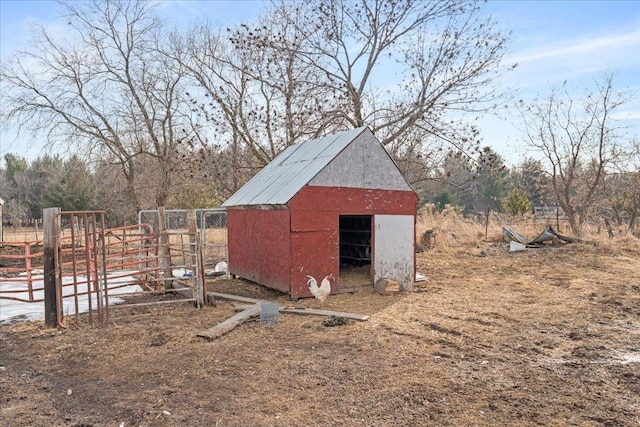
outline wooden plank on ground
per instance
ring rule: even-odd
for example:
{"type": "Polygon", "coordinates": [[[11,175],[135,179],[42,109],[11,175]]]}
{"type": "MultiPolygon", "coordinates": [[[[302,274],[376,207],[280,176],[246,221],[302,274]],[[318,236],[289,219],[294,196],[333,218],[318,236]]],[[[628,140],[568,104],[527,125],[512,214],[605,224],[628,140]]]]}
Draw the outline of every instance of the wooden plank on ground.
{"type": "Polygon", "coordinates": [[[255,304],[261,302],[261,300],[245,297],[228,294],[216,292],[207,292],[207,295],[209,295],[223,299],[228,300],[255,304]]]}
{"type": "Polygon", "coordinates": [[[342,317],[361,321],[365,321],[369,319],[369,315],[363,315],[354,313],[333,311],[325,310],[311,309],[303,308],[299,309],[295,308],[287,308],[281,307],[280,312],[288,313],[303,314],[318,315],[331,316],[342,317]]]}
{"type": "MultiPolygon", "coordinates": [[[[285,313],[290,313],[306,315],[316,315],[331,316],[342,317],[360,321],[364,321],[368,320],[370,316],[366,315],[362,315],[354,313],[333,311],[327,310],[323,310],[304,308],[288,308],[283,306],[279,306],[279,311],[285,313]]],[[[245,310],[252,306],[248,305],[243,305],[239,304],[235,306],[239,309],[245,310]]]]}
{"type": "Polygon", "coordinates": [[[197,336],[212,340],[217,338],[225,334],[252,317],[259,315],[260,311],[260,303],[253,305],[241,312],[205,331],[198,333],[197,336]]]}
{"type": "Polygon", "coordinates": [[[169,304],[174,303],[193,302],[197,301],[193,298],[183,298],[185,299],[167,300],[141,303],[121,304],[114,305],[110,308],[123,308],[138,307],[158,305],[169,304]]]}

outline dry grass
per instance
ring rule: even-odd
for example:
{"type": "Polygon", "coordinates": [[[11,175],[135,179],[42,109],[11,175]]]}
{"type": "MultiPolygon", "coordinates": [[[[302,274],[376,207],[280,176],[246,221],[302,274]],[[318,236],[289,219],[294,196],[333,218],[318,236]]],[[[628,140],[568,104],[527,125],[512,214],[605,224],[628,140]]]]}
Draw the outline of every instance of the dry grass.
{"type": "MultiPolygon", "coordinates": [[[[278,326],[266,328],[255,322],[247,322],[217,340],[208,343],[195,334],[234,315],[233,303],[222,302],[198,311],[187,303],[114,309],[111,325],[98,328],[72,328],[62,331],[46,329],[40,321],[0,325],[0,421],[0,425],[113,426],[257,426],[505,426],[638,426],[640,415],[640,251],[619,246],[613,251],[590,245],[560,245],[510,254],[506,242],[485,242],[471,223],[456,223],[456,233],[470,233],[474,241],[491,247],[482,258],[455,239],[457,250],[440,247],[417,255],[418,269],[428,277],[410,293],[382,297],[370,289],[351,294],[332,295],[326,302],[325,309],[370,314],[368,322],[351,322],[339,327],[325,327],[322,317],[281,314],[278,326]]],[[[289,301],[287,296],[246,281],[211,280],[208,289],[304,307],[317,307],[316,300],[289,301]]]]}
{"type": "MultiPolygon", "coordinates": [[[[568,224],[565,220],[560,220],[558,225],[555,218],[536,218],[532,215],[516,218],[494,213],[490,214],[488,225],[485,230],[485,219],[477,220],[465,217],[453,207],[448,206],[441,212],[437,212],[432,205],[426,205],[418,214],[416,225],[417,242],[426,230],[433,230],[436,236],[433,250],[442,252],[459,253],[471,253],[495,243],[503,241],[503,226],[508,226],[528,238],[534,238],[544,230],[547,225],[552,225],[560,234],[573,237],[568,224]]],[[[585,224],[581,237],[585,240],[593,243],[603,250],[614,252],[626,249],[640,249],[640,240],[624,229],[614,229],[614,238],[610,239],[602,224],[585,224]]]]}
{"type": "MultiPolygon", "coordinates": [[[[557,426],[638,426],[640,419],[640,242],[631,235],[618,235],[611,241],[594,227],[585,233],[599,244],[558,244],[511,254],[502,237],[502,225],[508,225],[528,237],[535,237],[548,223],[530,218],[514,221],[492,215],[486,239],[484,226],[449,209],[443,212],[423,211],[417,221],[418,235],[431,228],[436,232],[435,248],[417,255],[417,269],[427,277],[409,293],[383,297],[370,289],[328,297],[324,309],[371,315],[367,322],[350,321],[340,327],[327,327],[322,317],[281,314],[278,326],[268,328],[251,321],[210,343],[195,335],[234,315],[234,304],[218,300],[218,305],[197,310],[187,303],[114,308],[109,327],[72,327],[66,330],[46,329],[42,322],[0,324],[0,425],[125,426],[355,426],[557,426]]],[[[209,280],[207,289],[277,302],[290,306],[318,308],[316,299],[291,302],[286,295],[243,280],[209,280]]],[[[139,302],[145,298],[177,298],[165,295],[133,297],[130,302],[139,302]]],[[[31,240],[24,231],[13,238],[31,240]]]]}
{"type": "Polygon", "coordinates": [[[2,240],[6,242],[18,242],[20,243],[42,241],[43,237],[43,233],[41,228],[37,229],[34,227],[16,227],[18,228],[4,226],[3,229],[3,233],[2,240]]]}

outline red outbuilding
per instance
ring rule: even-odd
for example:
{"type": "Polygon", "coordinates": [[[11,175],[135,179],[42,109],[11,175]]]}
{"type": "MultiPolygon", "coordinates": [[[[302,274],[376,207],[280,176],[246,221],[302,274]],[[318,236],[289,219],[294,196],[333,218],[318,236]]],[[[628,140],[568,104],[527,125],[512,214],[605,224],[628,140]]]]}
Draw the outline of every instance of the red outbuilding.
{"type": "Polygon", "coordinates": [[[415,225],[417,196],[385,149],[368,128],[358,128],[294,145],[286,149],[224,203],[227,210],[228,244],[228,267],[230,273],[290,294],[294,298],[311,296],[307,283],[309,275],[315,277],[319,283],[329,273],[333,273],[332,293],[353,290],[358,287],[370,286],[381,278],[398,280],[402,290],[412,290],[415,276],[415,225]]]}

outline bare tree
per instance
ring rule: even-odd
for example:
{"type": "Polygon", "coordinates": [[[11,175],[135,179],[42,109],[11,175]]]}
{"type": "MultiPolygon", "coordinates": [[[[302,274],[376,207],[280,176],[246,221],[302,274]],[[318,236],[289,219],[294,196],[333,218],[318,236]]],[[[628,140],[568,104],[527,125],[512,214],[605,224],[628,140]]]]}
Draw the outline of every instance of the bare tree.
{"type": "Polygon", "coordinates": [[[610,213],[615,219],[615,223],[619,228],[626,224],[629,231],[634,232],[637,224],[637,220],[640,213],[640,168],[633,171],[611,174],[606,181],[604,191],[610,196],[605,199],[604,208],[605,212],[610,213]]]}
{"type": "Polygon", "coordinates": [[[480,134],[462,115],[484,111],[495,106],[500,94],[491,83],[502,70],[499,66],[506,47],[506,37],[497,30],[492,20],[482,18],[480,4],[476,2],[447,0],[435,1],[402,0],[318,1],[307,2],[274,2],[265,15],[251,25],[242,25],[221,35],[207,25],[191,31],[188,37],[177,40],[171,51],[194,77],[203,92],[193,91],[193,111],[200,113],[216,131],[207,133],[229,157],[235,171],[261,167],[286,147],[305,139],[360,126],[369,126],[414,182],[426,179],[429,170],[452,147],[476,158],[480,134]]]}
{"type": "Polygon", "coordinates": [[[217,30],[207,23],[193,28],[185,35],[174,33],[172,37],[172,44],[166,54],[173,57],[175,61],[187,69],[194,86],[185,94],[190,99],[189,104],[191,115],[189,129],[193,131],[187,141],[188,145],[193,149],[201,150],[206,159],[205,168],[214,169],[210,173],[217,178],[223,194],[229,197],[254,174],[250,171],[257,167],[261,167],[269,161],[260,154],[259,144],[254,139],[259,133],[244,112],[245,99],[249,100],[248,89],[248,76],[242,74],[242,65],[237,69],[229,65],[231,47],[217,34],[217,30]]]}
{"type": "Polygon", "coordinates": [[[635,137],[631,142],[631,148],[627,151],[628,157],[624,162],[619,162],[616,166],[616,173],[612,174],[607,181],[607,189],[609,197],[607,201],[616,219],[617,224],[620,226],[626,221],[629,231],[635,233],[640,215],[640,141],[635,137]]]}
{"type": "MultiPolygon", "coordinates": [[[[460,114],[484,111],[494,106],[499,96],[491,82],[500,71],[499,65],[506,47],[506,36],[498,31],[493,20],[481,16],[482,5],[476,1],[368,0],[353,1],[332,0],[307,2],[302,5],[304,20],[297,15],[287,15],[289,20],[308,41],[309,46],[299,52],[298,59],[319,69],[326,77],[323,83],[344,96],[346,102],[341,111],[331,112],[341,125],[349,127],[370,126],[386,147],[392,143],[409,144],[415,139],[416,129],[422,130],[421,140],[434,139],[466,147],[471,138],[460,114]]],[[[283,1],[279,6],[283,14],[293,8],[283,1]]]]}
{"type": "Polygon", "coordinates": [[[637,228],[638,220],[640,216],[640,167],[636,167],[635,171],[629,173],[627,189],[623,193],[622,198],[623,208],[628,216],[628,227],[631,232],[635,233],[637,228]]]}
{"type": "Polygon", "coordinates": [[[298,56],[306,43],[304,37],[292,23],[280,16],[278,10],[259,18],[253,26],[242,25],[235,30],[229,29],[221,34],[207,22],[193,29],[184,37],[175,36],[170,54],[187,69],[198,87],[189,93],[192,98],[192,112],[198,114],[200,121],[193,128],[197,131],[192,141],[219,153],[212,158],[225,194],[235,191],[258,169],[263,167],[286,147],[327,132],[326,112],[335,109],[338,97],[323,84],[324,77],[320,70],[299,60],[298,56]]]}
{"type": "Polygon", "coordinates": [[[597,91],[587,94],[582,98],[577,98],[572,95],[565,84],[560,88],[553,88],[545,98],[539,98],[528,104],[520,103],[520,111],[522,115],[527,144],[541,153],[550,178],[555,198],[567,217],[572,230],[577,236],[596,203],[598,191],[610,167],[620,158],[621,128],[614,122],[614,113],[626,102],[630,99],[629,95],[615,92],[613,75],[608,74],[597,85],[597,91]]]}
{"type": "Polygon", "coordinates": [[[17,53],[9,63],[3,64],[0,73],[6,95],[1,117],[19,125],[21,130],[46,131],[49,143],[65,143],[72,151],[89,154],[95,159],[107,158],[117,163],[125,177],[130,201],[138,209],[142,207],[138,192],[139,188],[148,186],[139,177],[138,164],[140,158],[150,158],[155,164],[155,205],[164,205],[171,193],[172,183],[172,169],[175,165],[175,155],[181,142],[181,136],[177,131],[183,119],[180,104],[182,70],[161,54],[162,24],[151,12],[152,3],[137,1],[95,1],[88,3],[64,3],[68,31],[65,37],[56,37],[43,27],[35,29],[33,47],[27,51],[17,53]]]}
{"type": "Polygon", "coordinates": [[[29,216],[29,210],[26,204],[18,199],[9,199],[4,207],[4,215],[13,228],[14,232],[16,232],[18,228],[22,226],[29,216]]]}

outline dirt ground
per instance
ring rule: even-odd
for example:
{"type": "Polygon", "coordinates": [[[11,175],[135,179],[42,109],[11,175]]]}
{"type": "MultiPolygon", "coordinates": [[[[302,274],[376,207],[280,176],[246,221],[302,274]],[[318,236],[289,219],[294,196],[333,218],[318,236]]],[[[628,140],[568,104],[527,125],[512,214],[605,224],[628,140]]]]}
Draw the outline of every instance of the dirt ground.
{"type": "MultiPolygon", "coordinates": [[[[281,314],[278,326],[266,327],[255,321],[243,324],[211,343],[195,335],[234,314],[234,304],[219,300],[217,306],[197,310],[187,302],[113,310],[108,327],[71,327],[65,330],[46,329],[41,322],[25,322],[0,325],[0,426],[505,426],[640,426],[640,252],[637,246],[614,250],[576,244],[510,253],[505,243],[495,243],[463,253],[424,252],[418,255],[418,270],[428,277],[411,292],[382,297],[369,290],[329,297],[324,308],[370,315],[370,320],[332,327],[324,326],[325,317],[281,314]]],[[[219,280],[210,282],[208,289],[277,301],[291,306],[318,307],[316,300],[292,302],[287,297],[251,283],[219,280]]]]}

